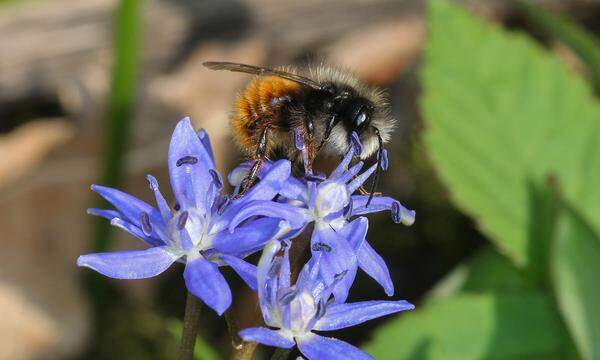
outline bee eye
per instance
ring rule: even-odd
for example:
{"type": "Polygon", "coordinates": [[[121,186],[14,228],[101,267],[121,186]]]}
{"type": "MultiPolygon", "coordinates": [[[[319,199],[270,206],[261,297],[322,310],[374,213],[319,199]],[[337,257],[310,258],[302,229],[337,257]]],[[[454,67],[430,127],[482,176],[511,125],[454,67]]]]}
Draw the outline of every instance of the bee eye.
{"type": "Polygon", "coordinates": [[[355,121],[355,127],[360,127],[367,119],[367,114],[363,111],[362,111],[356,116],[355,121]]]}

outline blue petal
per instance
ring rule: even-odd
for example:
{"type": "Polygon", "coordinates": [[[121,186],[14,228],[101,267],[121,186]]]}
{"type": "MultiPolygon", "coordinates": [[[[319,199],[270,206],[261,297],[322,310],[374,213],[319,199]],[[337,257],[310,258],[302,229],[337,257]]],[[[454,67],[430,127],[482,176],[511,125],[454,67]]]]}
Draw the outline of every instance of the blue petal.
{"type": "Polygon", "coordinates": [[[160,246],[167,245],[163,241],[154,237],[149,237],[139,228],[137,226],[117,217],[116,217],[111,220],[111,225],[119,228],[146,242],[147,243],[152,246],[160,246]]]}
{"type": "Polygon", "coordinates": [[[155,196],[156,202],[164,222],[166,225],[172,216],[172,213],[170,208],[167,203],[167,202],[162,194],[159,189],[158,181],[151,175],[146,175],[146,178],[149,183],[149,185],[155,196]]]}
{"type": "Polygon", "coordinates": [[[220,272],[217,265],[199,256],[198,258],[187,261],[184,272],[184,277],[187,289],[194,295],[203,300],[205,304],[212,308],[220,315],[230,306],[232,299],[231,291],[225,279],[220,272]]]}
{"type": "Polygon", "coordinates": [[[394,293],[394,285],[391,278],[389,270],[384,260],[370,245],[367,241],[364,241],[356,252],[359,267],[382,286],[385,292],[388,296],[392,296],[394,293]]]}
{"type": "Polygon", "coordinates": [[[215,167],[215,160],[210,139],[208,135],[204,129],[200,129],[197,133],[198,136],[204,147],[206,151],[209,155],[211,160],[212,160],[212,166],[215,167]]]}
{"type": "Polygon", "coordinates": [[[341,304],[336,304],[328,306],[325,314],[315,325],[313,329],[325,331],[341,329],[359,324],[377,318],[390,314],[402,311],[414,309],[414,306],[406,301],[401,300],[399,301],[369,301],[341,304]]]}
{"type": "Polygon", "coordinates": [[[303,337],[296,337],[296,341],[299,349],[309,360],[318,360],[322,359],[335,360],[339,359],[342,360],[364,360],[375,359],[365,352],[343,341],[333,338],[324,337],[316,334],[310,333],[303,337]]]}
{"type": "Polygon", "coordinates": [[[110,221],[114,219],[114,218],[118,218],[121,217],[121,213],[115,210],[109,210],[93,208],[89,208],[87,211],[88,214],[102,217],[110,221]]]}
{"type": "Polygon", "coordinates": [[[349,165],[353,158],[354,152],[354,150],[351,146],[349,150],[346,154],[343,159],[333,172],[331,173],[330,178],[334,179],[340,177],[347,170],[349,165]]]}
{"type": "Polygon", "coordinates": [[[375,164],[361,174],[355,177],[348,185],[348,189],[349,193],[352,193],[360,187],[371,175],[376,170],[377,166],[377,164],[375,164]]]}
{"type": "Polygon", "coordinates": [[[401,223],[408,226],[413,224],[415,220],[415,211],[406,208],[396,200],[390,197],[380,196],[374,196],[368,208],[365,207],[368,200],[369,195],[352,195],[353,205],[352,215],[361,215],[376,212],[391,210],[395,206],[399,214],[393,214],[401,223]]]}
{"type": "Polygon", "coordinates": [[[321,262],[319,272],[325,281],[326,285],[332,285],[336,276],[352,269],[356,264],[356,257],[353,250],[350,246],[347,240],[343,238],[337,233],[327,224],[316,224],[311,239],[311,248],[312,256],[316,257],[320,251],[321,255],[321,262]]]}
{"type": "Polygon", "coordinates": [[[202,213],[206,213],[210,208],[210,204],[205,204],[205,198],[212,180],[209,170],[214,169],[214,165],[210,156],[191,125],[189,118],[184,118],[177,125],[173,133],[170,144],[168,156],[168,163],[171,183],[175,197],[179,204],[184,207],[196,207],[202,213]]]}
{"type": "Polygon", "coordinates": [[[78,266],[88,267],[108,277],[119,279],[139,279],[153,277],[163,272],[174,262],[180,257],[168,251],[166,247],[154,247],[144,250],[136,250],[89,254],[80,256],[77,261],[78,266]]]}
{"type": "Polygon", "coordinates": [[[159,211],[145,202],[119,190],[98,185],[92,185],[91,189],[100,195],[113,205],[122,215],[123,220],[132,224],[141,229],[141,218],[143,213],[148,214],[148,219],[152,228],[151,237],[166,240],[165,229],[165,225],[159,211]]]}
{"type": "Polygon", "coordinates": [[[368,221],[365,217],[360,217],[345,226],[340,230],[340,234],[347,239],[354,250],[358,261],[358,266],[383,287],[388,296],[392,296],[394,292],[394,286],[388,268],[383,259],[370,245],[365,239],[368,227],[368,221]]]}
{"type": "Polygon", "coordinates": [[[248,328],[243,330],[239,332],[240,337],[246,341],[251,342],[255,342],[270,346],[282,348],[292,348],[295,344],[293,340],[288,338],[284,336],[281,332],[272,330],[264,327],[257,327],[253,328],[248,328]]]}
{"type": "Polygon", "coordinates": [[[221,254],[220,258],[236,272],[245,282],[252,290],[256,292],[257,290],[256,266],[253,265],[237,257],[229,255],[221,254]]]}
{"type": "Polygon", "coordinates": [[[259,250],[263,246],[265,242],[271,239],[278,231],[280,220],[272,218],[261,218],[238,227],[231,233],[224,231],[219,232],[213,239],[213,247],[222,253],[239,255],[259,250]]]}
{"type": "Polygon", "coordinates": [[[222,217],[224,218],[233,216],[228,226],[231,233],[235,228],[235,227],[247,219],[256,216],[263,216],[281,219],[288,221],[293,230],[303,227],[307,221],[307,216],[305,210],[296,206],[289,204],[284,204],[271,201],[250,201],[237,211],[233,213],[226,210],[222,217]]]}
{"type": "Polygon", "coordinates": [[[235,202],[243,202],[255,200],[272,200],[279,192],[283,185],[285,185],[287,180],[290,176],[291,170],[291,163],[287,160],[279,160],[271,165],[268,170],[256,185],[255,185],[239,199],[235,202]]]}
{"type": "Polygon", "coordinates": [[[265,323],[270,324],[270,311],[276,300],[273,295],[277,290],[274,286],[277,281],[277,277],[275,277],[271,274],[271,270],[274,264],[275,257],[281,248],[281,243],[277,240],[271,240],[265,244],[265,245],[258,263],[257,270],[257,289],[260,307],[265,323]]]}

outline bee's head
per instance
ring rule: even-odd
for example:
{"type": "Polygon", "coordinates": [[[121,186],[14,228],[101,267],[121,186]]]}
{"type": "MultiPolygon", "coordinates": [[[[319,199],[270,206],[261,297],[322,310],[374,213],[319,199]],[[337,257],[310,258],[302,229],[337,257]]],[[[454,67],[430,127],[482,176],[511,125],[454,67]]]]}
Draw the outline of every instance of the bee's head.
{"type": "Polygon", "coordinates": [[[368,99],[357,94],[355,90],[349,87],[337,87],[333,84],[326,84],[323,89],[329,94],[328,99],[325,103],[326,111],[330,111],[336,114],[338,123],[342,124],[349,134],[355,131],[360,134],[366,129],[368,129],[375,110],[374,104],[368,99]]]}

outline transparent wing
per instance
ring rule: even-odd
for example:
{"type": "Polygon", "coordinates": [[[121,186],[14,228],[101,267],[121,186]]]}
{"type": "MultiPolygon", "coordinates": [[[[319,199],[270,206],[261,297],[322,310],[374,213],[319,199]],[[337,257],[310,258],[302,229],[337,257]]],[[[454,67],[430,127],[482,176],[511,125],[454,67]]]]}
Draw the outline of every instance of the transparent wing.
{"type": "Polygon", "coordinates": [[[215,62],[209,61],[202,64],[208,68],[214,70],[226,70],[235,72],[239,72],[263,76],[276,76],[316,89],[321,89],[321,86],[316,82],[308,78],[295,74],[283,71],[239,63],[227,62],[215,62]]]}

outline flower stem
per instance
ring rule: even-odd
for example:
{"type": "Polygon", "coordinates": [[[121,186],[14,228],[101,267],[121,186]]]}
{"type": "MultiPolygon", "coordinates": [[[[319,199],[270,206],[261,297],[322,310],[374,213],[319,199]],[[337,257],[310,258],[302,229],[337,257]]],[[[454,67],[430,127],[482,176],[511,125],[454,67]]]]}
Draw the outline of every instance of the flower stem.
{"type": "Polygon", "coordinates": [[[241,350],[243,345],[243,341],[238,334],[238,326],[237,322],[233,316],[231,306],[223,315],[227,325],[228,331],[230,335],[232,345],[235,350],[241,350]]]}
{"type": "Polygon", "coordinates": [[[201,310],[202,306],[202,302],[196,297],[189,292],[187,294],[183,328],[180,350],[180,360],[192,360],[197,336],[201,310]]]}

